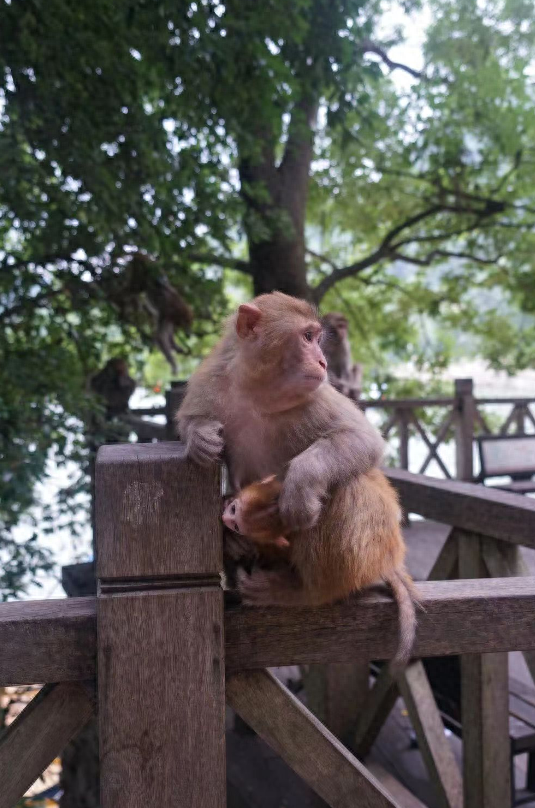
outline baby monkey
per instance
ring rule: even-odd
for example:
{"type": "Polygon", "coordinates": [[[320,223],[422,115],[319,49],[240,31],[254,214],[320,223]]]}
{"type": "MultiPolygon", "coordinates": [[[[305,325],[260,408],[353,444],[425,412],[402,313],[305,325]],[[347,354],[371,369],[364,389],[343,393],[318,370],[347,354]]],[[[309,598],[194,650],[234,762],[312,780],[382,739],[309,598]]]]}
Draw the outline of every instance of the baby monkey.
{"type": "Polygon", "coordinates": [[[289,542],[283,535],[283,528],[278,506],[278,501],[282,485],[275,475],[271,475],[262,481],[256,482],[241,490],[236,497],[228,501],[225,507],[222,519],[226,526],[234,532],[247,537],[257,545],[273,545],[282,549],[290,547],[289,542]]]}
{"type": "Polygon", "coordinates": [[[281,549],[281,560],[287,560],[287,570],[267,571],[256,570],[251,577],[242,576],[241,588],[244,602],[249,605],[320,605],[334,602],[381,581],[389,584],[398,607],[400,625],[398,649],[393,661],[395,667],[403,666],[409,661],[415,633],[415,607],[416,597],[412,582],[404,567],[405,546],[399,523],[400,511],[396,493],[382,472],[375,469],[339,487],[325,503],[318,523],[311,529],[290,532],[285,531],[277,506],[282,483],[273,475],[242,489],[236,497],[227,503],[222,518],[227,527],[251,540],[262,551],[262,547],[275,546],[281,549]],[[286,585],[281,588],[282,576],[286,585]]]}

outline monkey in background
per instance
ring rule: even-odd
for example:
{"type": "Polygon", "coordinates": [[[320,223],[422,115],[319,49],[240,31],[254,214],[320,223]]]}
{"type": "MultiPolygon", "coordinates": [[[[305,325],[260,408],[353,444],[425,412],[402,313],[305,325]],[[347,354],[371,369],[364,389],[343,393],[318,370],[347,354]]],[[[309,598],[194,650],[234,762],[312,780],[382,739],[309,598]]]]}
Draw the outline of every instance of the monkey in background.
{"type": "Polygon", "coordinates": [[[131,258],[124,270],[121,291],[113,295],[124,319],[131,321],[140,330],[148,315],[152,322],[152,338],[162,352],[175,375],[177,371],[175,355],[186,352],[175,341],[175,331],[182,330],[189,333],[193,320],[193,311],[159,268],[155,262],[142,252],[136,252],[131,258]]]}
{"type": "Polygon", "coordinates": [[[362,364],[352,362],[351,349],[348,337],[348,322],[346,317],[340,313],[333,312],[323,316],[321,321],[324,331],[322,346],[328,363],[327,368],[329,381],[337,390],[354,401],[358,401],[362,391],[362,364]]]}
{"type": "Polygon", "coordinates": [[[106,418],[110,419],[128,411],[129,401],[136,387],[136,382],[129,374],[126,360],[119,357],[109,359],[104,368],[89,379],[89,386],[91,390],[102,398],[106,405],[106,418]]]}
{"type": "Polygon", "coordinates": [[[413,583],[404,567],[405,546],[400,526],[400,509],[396,493],[379,469],[374,469],[336,490],[325,505],[316,525],[306,531],[286,532],[277,508],[282,483],[272,476],[244,488],[235,498],[227,503],[222,518],[227,527],[255,543],[260,551],[271,544],[286,551],[279,557],[286,560],[295,580],[294,589],[286,591],[282,600],[279,592],[270,592],[269,575],[256,575],[254,585],[249,584],[243,572],[238,574],[246,584],[245,605],[320,605],[334,602],[381,581],[389,584],[397,604],[399,617],[399,645],[392,665],[401,667],[408,662],[414,641],[416,623],[415,608],[416,597],[413,583]],[[344,513],[352,515],[344,520],[344,513]]]}
{"type": "Polygon", "coordinates": [[[234,491],[273,474],[280,478],[279,513],[290,543],[292,566],[271,570],[253,568],[251,576],[240,575],[239,589],[244,599],[257,605],[275,603],[302,604],[319,602],[316,594],[308,601],[309,593],[320,593],[323,603],[330,582],[342,578],[331,600],[366,584],[366,579],[389,575],[402,568],[404,547],[395,540],[389,545],[370,543],[367,563],[357,566],[353,547],[356,526],[366,512],[372,529],[375,523],[374,507],[387,510],[386,497],[373,497],[364,476],[379,465],[385,448],[381,436],[356,406],[327,383],[326,360],[320,345],[323,329],[314,309],[308,303],[277,292],[256,297],[251,303],[243,304],[228,322],[221,340],[192,376],[177,416],[178,428],[189,458],[204,466],[220,459],[224,450],[234,491]],[[322,519],[325,508],[328,515],[336,513],[336,529],[324,528],[322,519]],[[312,565],[306,545],[307,535],[314,543],[316,557],[312,565]],[[312,580],[301,580],[296,569],[309,570],[312,580]],[[340,559],[349,552],[351,560],[340,571],[340,559]]]}

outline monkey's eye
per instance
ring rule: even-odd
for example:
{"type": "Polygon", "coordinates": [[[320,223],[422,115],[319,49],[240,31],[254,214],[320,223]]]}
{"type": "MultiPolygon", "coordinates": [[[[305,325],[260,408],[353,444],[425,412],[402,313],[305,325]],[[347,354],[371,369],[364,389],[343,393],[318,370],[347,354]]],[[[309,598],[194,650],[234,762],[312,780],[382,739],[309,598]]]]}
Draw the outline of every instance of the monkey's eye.
{"type": "Polygon", "coordinates": [[[234,531],[237,533],[241,532],[240,531],[239,526],[236,522],[234,525],[234,531]]]}
{"type": "Polygon", "coordinates": [[[303,336],[304,336],[305,341],[310,342],[312,342],[314,338],[313,332],[311,331],[306,331],[303,336]]]}
{"type": "Polygon", "coordinates": [[[236,506],[235,502],[233,502],[230,507],[230,514],[233,515],[235,514],[236,510],[236,506]]]}

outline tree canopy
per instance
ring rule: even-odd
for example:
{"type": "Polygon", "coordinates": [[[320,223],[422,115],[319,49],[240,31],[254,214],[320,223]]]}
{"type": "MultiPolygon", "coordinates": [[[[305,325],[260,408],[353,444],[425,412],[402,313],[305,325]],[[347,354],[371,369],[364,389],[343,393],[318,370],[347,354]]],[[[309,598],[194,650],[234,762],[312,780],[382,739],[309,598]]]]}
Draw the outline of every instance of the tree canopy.
{"type": "MultiPolygon", "coordinates": [[[[35,502],[35,483],[44,478],[48,453],[83,464],[88,452],[82,434],[88,415],[87,377],[114,353],[126,354],[141,377],[151,345],[150,335],[122,304],[129,255],[138,250],[147,253],[195,310],[195,329],[183,344],[188,352],[182,372],[204,351],[233,297],[277,289],[310,298],[324,309],[342,309],[352,322],[355,354],[381,380],[390,363],[409,359],[435,369],[449,361],[458,331],[473,333],[473,348],[495,365],[512,371],[535,362],[534,224],[535,220],[535,25],[531,0],[421,0],[397,4],[370,0],[177,2],[30,0],[0,4],[0,270],[0,553],[6,562],[29,552],[18,567],[33,563],[32,549],[12,544],[12,529],[35,502]],[[414,24],[422,27],[422,48],[401,61],[399,45],[414,24]]],[[[13,585],[0,579],[10,594],[22,584],[20,576],[13,585]]]]}

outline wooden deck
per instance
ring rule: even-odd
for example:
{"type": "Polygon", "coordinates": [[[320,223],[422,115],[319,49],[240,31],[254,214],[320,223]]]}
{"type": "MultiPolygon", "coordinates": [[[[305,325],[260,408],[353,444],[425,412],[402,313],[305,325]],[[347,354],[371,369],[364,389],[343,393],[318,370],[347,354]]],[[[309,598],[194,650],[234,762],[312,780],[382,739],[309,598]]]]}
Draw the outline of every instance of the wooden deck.
{"type": "MultiPolygon", "coordinates": [[[[227,728],[228,808],[316,808],[324,804],[276,754],[264,742],[241,725],[235,730],[229,710],[227,728]]],[[[384,726],[367,762],[374,775],[388,788],[404,808],[439,808],[436,800],[403,702],[400,698],[384,726]]],[[[443,545],[449,530],[447,526],[432,521],[413,521],[405,530],[408,552],[407,561],[410,572],[416,580],[426,579],[443,545]]],[[[521,652],[511,652],[509,656],[510,673],[520,680],[530,684],[531,680],[521,652]]],[[[517,758],[515,777],[518,784],[524,782],[526,767],[525,755],[517,758]]],[[[522,547],[522,556],[535,576],[535,550],[522,547]]],[[[461,765],[462,743],[456,736],[450,735],[454,755],[461,765]]],[[[527,804],[527,808],[535,808],[534,802],[527,804]]]]}

